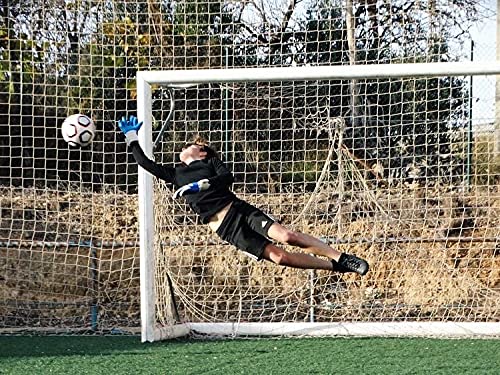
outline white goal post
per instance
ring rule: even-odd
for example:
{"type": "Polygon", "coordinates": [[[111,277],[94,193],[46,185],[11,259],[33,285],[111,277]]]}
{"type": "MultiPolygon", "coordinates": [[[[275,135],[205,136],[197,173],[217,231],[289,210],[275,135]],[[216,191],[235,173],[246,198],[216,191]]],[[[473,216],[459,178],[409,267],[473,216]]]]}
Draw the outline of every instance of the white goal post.
{"type": "MultiPolygon", "coordinates": [[[[179,241],[168,234],[160,240],[156,239],[160,224],[156,223],[155,214],[157,207],[155,181],[151,175],[139,168],[138,186],[139,190],[140,248],[140,278],[142,342],[152,341],[181,336],[194,332],[205,335],[227,336],[252,335],[274,335],[333,336],[342,335],[365,336],[450,336],[454,337],[471,336],[500,336],[499,307],[497,302],[500,298],[498,289],[477,286],[477,294],[484,296],[486,301],[476,319],[469,306],[459,305],[467,299],[465,293],[446,299],[441,306],[430,309],[423,308],[424,301],[432,300],[432,296],[409,297],[412,293],[408,290],[405,302],[398,301],[397,289],[385,290],[375,278],[366,281],[349,277],[346,285],[342,280],[331,280],[329,276],[321,274],[311,281],[312,288],[321,289],[323,294],[319,297],[311,296],[310,290],[304,291],[299,288],[285,287],[286,291],[277,293],[280,297],[273,301],[263,298],[246,302],[245,283],[254,284],[253,278],[257,271],[248,267],[263,267],[258,263],[244,266],[245,272],[238,272],[238,289],[231,287],[231,293],[237,294],[233,303],[214,286],[214,295],[205,297],[211,301],[220,297],[224,299],[223,303],[213,302],[215,307],[211,310],[195,305],[198,301],[188,301],[190,288],[183,289],[173,280],[170,288],[174,293],[181,293],[180,302],[186,306],[193,305],[193,311],[189,310],[184,317],[168,320],[171,324],[162,319],[158,319],[158,305],[166,305],[173,296],[158,296],[158,279],[165,271],[158,272],[158,251],[165,251],[166,257],[169,250],[154,250],[158,241],[165,244],[165,238],[171,238],[173,249],[179,241]],[[328,318],[328,311],[346,308],[355,310],[367,309],[362,318],[351,320],[347,318],[328,318]],[[299,295],[310,302],[306,307],[302,306],[292,313],[285,307],[276,307],[276,301],[282,297],[285,304],[293,305],[289,295],[299,295]],[[323,283],[345,291],[346,297],[334,296],[324,289],[323,283]],[[224,302],[231,313],[221,313],[222,318],[211,319],[209,311],[219,311],[224,302]],[[250,313],[242,319],[237,310],[257,308],[262,318],[258,318],[250,313]],[[263,305],[274,305],[274,314],[284,317],[280,320],[274,317],[268,320],[263,305]],[[452,315],[445,319],[446,313],[437,312],[447,308],[463,311],[463,316],[452,315]],[[320,305],[322,313],[308,313],[308,309],[320,305]],[[194,321],[190,319],[197,310],[200,316],[194,321]],[[391,299],[390,306],[385,304],[383,298],[391,299]],[[387,310],[392,310],[388,316],[381,315],[387,310]],[[356,289],[362,288],[363,292],[358,296],[356,289]],[[356,302],[351,303],[347,300],[352,297],[356,302]],[[315,316],[324,318],[316,321],[315,316]]],[[[448,77],[486,75],[491,76],[500,75],[500,63],[451,62],[447,63],[424,63],[338,66],[312,66],[281,68],[270,68],[203,70],[141,71],[137,73],[137,98],[138,118],[144,122],[138,139],[146,154],[158,161],[153,151],[154,103],[153,92],[159,88],[178,87],[185,85],[222,84],[269,82],[365,80],[395,80],[437,77],[448,77]]],[[[376,183],[389,181],[379,169],[384,167],[371,159],[369,163],[358,158],[346,148],[345,152],[341,150],[342,138],[336,138],[330,134],[331,139],[324,142],[337,146],[335,153],[322,157],[325,167],[315,172],[316,184],[311,188],[312,194],[320,194],[321,187],[330,181],[338,190],[324,193],[318,202],[305,201],[305,205],[311,210],[317,209],[318,218],[322,211],[320,204],[334,205],[335,218],[342,216],[342,205],[355,206],[360,196],[367,200],[374,209],[367,214],[371,220],[386,220],[383,225],[401,233],[399,238],[392,231],[386,238],[374,234],[358,236],[352,243],[337,241],[337,245],[345,246],[346,251],[352,251],[349,246],[365,249],[371,262],[371,274],[378,274],[383,271],[376,261],[396,257],[384,246],[403,243],[403,238],[416,245],[432,242],[432,246],[437,247],[442,240],[445,244],[440,254],[455,249],[455,244],[467,241],[468,250],[472,248],[472,243],[484,244],[489,242],[498,247],[498,241],[491,238],[498,235],[498,229],[492,228],[496,221],[489,221],[486,215],[498,215],[498,211],[484,205],[480,207],[484,214],[476,222],[483,221],[488,228],[479,234],[479,230],[468,232],[460,229],[458,235],[448,233],[448,237],[439,238],[430,235],[424,238],[423,231],[413,237],[409,233],[415,233],[416,219],[400,219],[402,210],[398,211],[399,222],[381,218],[390,216],[394,205],[387,197],[394,197],[399,193],[389,188],[379,193],[371,188],[366,188],[367,183],[363,178],[363,171],[354,177],[355,165],[368,165],[365,174],[378,175],[376,183]],[[341,176],[341,172],[330,170],[333,158],[346,168],[347,159],[354,162],[347,173],[341,176]],[[352,186],[361,186],[362,193],[345,193],[352,186]],[[382,255],[371,248],[377,241],[381,242],[382,255]],[[394,229],[401,223],[408,224],[408,233],[405,228],[394,229]],[[331,180],[325,179],[325,174],[332,175],[331,180]],[[354,180],[346,181],[347,175],[354,180]]],[[[408,265],[407,273],[421,273],[421,265],[430,264],[453,275],[448,284],[442,283],[435,286],[437,290],[460,289],[463,285],[472,285],[470,279],[462,279],[464,273],[461,265],[449,266],[448,260],[432,259],[429,254],[408,265]]],[[[415,187],[417,183],[400,183],[411,198],[426,195],[427,202],[435,191],[424,183],[421,188],[415,187]]],[[[455,199],[471,201],[478,198],[464,198],[463,191],[453,190],[453,196],[448,199],[447,192],[435,197],[438,203],[434,202],[442,212],[447,212],[448,206],[439,206],[443,202],[455,199]]],[[[333,223],[326,227],[325,240],[334,242],[337,237],[336,226],[345,231],[347,224],[328,219],[333,223]]],[[[207,276],[203,271],[187,271],[194,285],[205,280],[218,284],[207,276]]],[[[487,195],[488,202],[498,199],[498,189],[489,188],[487,195]]],[[[310,220],[308,225],[319,229],[323,222],[310,220]]],[[[207,235],[201,247],[205,250],[212,239],[207,235]]],[[[182,261],[171,262],[166,259],[166,263],[180,268],[182,261]]],[[[302,159],[299,168],[306,168],[309,159],[302,159]]],[[[262,131],[257,127],[249,128],[245,133],[262,131]]],[[[193,240],[184,247],[195,247],[198,242],[193,240]]],[[[392,277],[400,270],[394,269],[386,273],[392,277]]],[[[175,146],[178,141],[174,136],[168,146],[175,146]]],[[[360,211],[359,207],[349,212],[350,217],[360,211]]],[[[181,236],[190,236],[189,232],[181,231],[181,236]]],[[[235,276],[227,276],[225,280],[236,280],[235,276]]],[[[305,272],[305,280],[311,280],[309,273],[305,272]]],[[[395,288],[395,279],[391,279],[389,283],[395,288]]],[[[204,264],[210,264],[210,260],[203,258],[204,264]]],[[[463,254],[452,259],[464,259],[463,254]]],[[[362,222],[370,227],[372,221],[362,222]]],[[[398,201],[401,207],[404,197],[398,201]]],[[[404,285],[410,288],[410,280],[404,285]]],[[[388,153],[393,154],[395,149],[390,149],[388,153]]],[[[476,269],[467,271],[472,275],[476,269]]],[[[434,208],[425,208],[432,213],[434,208]]],[[[422,289],[422,294],[431,289],[422,289]]],[[[409,254],[398,254],[403,258],[409,254]]],[[[289,197],[296,197],[292,191],[289,197]]],[[[266,286],[260,286],[261,290],[265,290],[266,286]]],[[[266,162],[271,168],[274,164],[266,162]]],[[[196,265],[192,264],[190,269],[194,269],[196,265]]],[[[440,193],[445,190],[436,188],[440,193]]],[[[253,198],[257,194],[248,194],[253,198]]],[[[390,266],[384,263],[384,269],[390,266]]],[[[170,200],[168,195],[164,200],[170,200]]]]}

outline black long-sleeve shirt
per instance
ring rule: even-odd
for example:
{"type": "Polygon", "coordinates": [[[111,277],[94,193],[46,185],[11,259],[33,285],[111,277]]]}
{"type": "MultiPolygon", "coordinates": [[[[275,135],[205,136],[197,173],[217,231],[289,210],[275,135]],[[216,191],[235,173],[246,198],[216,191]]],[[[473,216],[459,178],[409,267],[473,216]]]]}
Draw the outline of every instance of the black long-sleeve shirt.
{"type": "Polygon", "coordinates": [[[207,159],[193,161],[189,165],[183,164],[175,167],[160,165],[149,159],[144,153],[138,141],[133,141],[129,146],[137,163],[144,169],[156,177],[174,185],[175,188],[204,179],[209,179],[210,186],[207,190],[192,194],[185,195],[186,201],[194,212],[200,216],[202,223],[207,223],[211,217],[237,198],[230,189],[230,187],[234,181],[234,177],[221,160],[215,157],[207,159]]]}

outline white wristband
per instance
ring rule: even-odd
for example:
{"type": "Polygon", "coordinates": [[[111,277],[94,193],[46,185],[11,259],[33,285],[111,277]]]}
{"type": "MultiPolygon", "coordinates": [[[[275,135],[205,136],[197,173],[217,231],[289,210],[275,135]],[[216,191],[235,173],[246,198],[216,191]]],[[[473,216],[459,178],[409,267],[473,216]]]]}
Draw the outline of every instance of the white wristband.
{"type": "Polygon", "coordinates": [[[207,179],[202,179],[197,182],[200,190],[201,191],[207,190],[210,186],[209,180],[207,179]]]}
{"type": "Polygon", "coordinates": [[[126,142],[128,146],[134,141],[138,141],[138,136],[137,131],[133,130],[130,131],[125,134],[125,136],[126,142]]]}

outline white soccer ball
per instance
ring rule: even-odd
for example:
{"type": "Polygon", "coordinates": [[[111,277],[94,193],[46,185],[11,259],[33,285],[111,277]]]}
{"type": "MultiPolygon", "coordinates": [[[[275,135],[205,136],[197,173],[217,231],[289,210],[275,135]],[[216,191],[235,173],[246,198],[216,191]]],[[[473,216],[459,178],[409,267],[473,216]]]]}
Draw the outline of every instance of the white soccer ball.
{"type": "Polygon", "coordinates": [[[78,146],[85,147],[89,145],[92,141],[95,135],[96,128],[91,118],[85,115],[81,114],[73,114],[65,119],[61,127],[61,131],[64,139],[70,146],[78,146]]]}

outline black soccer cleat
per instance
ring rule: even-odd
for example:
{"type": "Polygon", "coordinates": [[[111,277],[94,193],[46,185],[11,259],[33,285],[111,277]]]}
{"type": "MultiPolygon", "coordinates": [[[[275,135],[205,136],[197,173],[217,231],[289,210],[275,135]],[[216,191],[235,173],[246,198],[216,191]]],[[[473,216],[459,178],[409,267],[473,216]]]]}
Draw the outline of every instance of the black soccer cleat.
{"type": "Polygon", "coordinates": [[[338,263],[332,260],[333,270],[341,273],[352,272],[357,273],[361,275],[365,275],[368,271],[369,267],[368,263],[364,260],[355,256],[350,254],[342,253],[340,257],[338,263]]]}
{"type": "Polygon", "coordinates": [[[336,272],[343,273],[349,272],[349,270],[344,267],[340,265],[339,264],[338,262],[333,259],[331,260],[332,266],[332,270],[336,272]]]}

